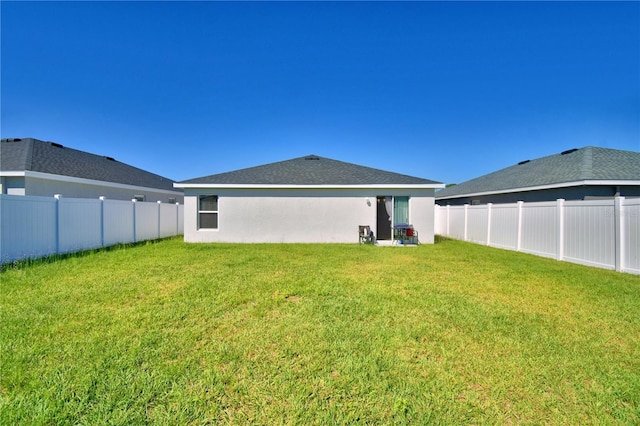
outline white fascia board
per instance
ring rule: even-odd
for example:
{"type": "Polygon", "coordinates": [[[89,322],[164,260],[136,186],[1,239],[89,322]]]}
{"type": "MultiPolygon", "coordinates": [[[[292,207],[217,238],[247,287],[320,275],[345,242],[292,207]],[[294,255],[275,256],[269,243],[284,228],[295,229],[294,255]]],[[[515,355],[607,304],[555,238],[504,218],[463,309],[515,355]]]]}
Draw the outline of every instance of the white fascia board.
{"type": "Polygon", "coordinates": [[[174,191],[149,187],[145,187],[125,184],[116,183],[98,180],[87,179],[61,175],[30,171],[26,171],[22,172],[2,172],[2,176],[11,176],[4,173],[23,173],[20,175],[10,175],[13,176],[24,176],[29,178],[33,178],[51,180],[55,181],[90,185],[94,185],[112,188],[150,191],[174,195],[183,195],[183,193],[179,191],[174,191]]]}
{"type": "Polygon", "coordinates": [[[213,189],[429,189],[444,188],[445,184],[425,184],[413,185],[407,184],[403,185],[397,184],[363,185],[311,185],[261,184],[200,184],[174,183],[174,188],[213,189]]]}
{"type": "Polygon", "coordinates": [[[23,171],[1,171],[0,173],[0,177],[23,177],[25,176],[25,172],[23,171]]]}
{"type": "Polygon", "coordinates": [[[631,186],[640,185],[640,180],[585,180],[581,181],[577,181],[527,187],[515,188],[500,190],[470,193],[466,193],[455,195],[438,197],[438,193],[436,191],[436,199],[440,200],[467,197],[490,195],[512,193],[534,191],[538,190],[553,189],[569,187],[584,186],[631,186]]]}

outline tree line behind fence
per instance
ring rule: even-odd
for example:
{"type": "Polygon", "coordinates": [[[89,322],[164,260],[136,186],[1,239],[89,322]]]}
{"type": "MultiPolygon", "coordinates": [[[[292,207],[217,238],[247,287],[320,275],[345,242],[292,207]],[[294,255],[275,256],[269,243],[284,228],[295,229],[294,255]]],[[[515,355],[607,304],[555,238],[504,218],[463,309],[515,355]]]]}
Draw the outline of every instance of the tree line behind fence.
{"type": "Polygon", "coordinates": [[[0,262],[5,263],[28,258],[36,258],[56,254],[60,254],[105,247],[122,243],[133,243],[146,240],[158,239],[183,234],[183,223],[184,205],[173,204],[103,199],[85,199],[73,198],[0,195],[0,262]]]}
{"type": "Polygon", "coordinates": [[[566,201],[562,199],[552,202],[450,206],[436,206],[435,217],[435,234],[500,248],[519,251],[566,261],[631,273],[640,274],[640,199],[618,197],[614,199],[566,201]]]}

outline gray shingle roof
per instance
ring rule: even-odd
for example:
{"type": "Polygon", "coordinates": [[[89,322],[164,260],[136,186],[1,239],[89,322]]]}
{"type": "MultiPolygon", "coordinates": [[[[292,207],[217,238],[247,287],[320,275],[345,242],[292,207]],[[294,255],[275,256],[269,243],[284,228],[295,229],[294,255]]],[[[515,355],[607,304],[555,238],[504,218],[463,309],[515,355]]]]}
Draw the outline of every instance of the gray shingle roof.
{"type": "Polygon", "coordinates": [[[314,155],[309,155],[304,157],[218,174],[193,179],[179,182],[179,185],[199,184],[226,185],[334,185],[436,185],[440,183],[430,180],[396,173],[339,161],[314,155]]]}
{"type": "Polygon", "coordinates": [[[31,171],[80,178],[166,190],[175,191],[172,180],[134,167],[105,156],[101,156],[70,148],[51,142],[45,142],[31,138],[23,138],[21,139],[3,139],[1,143],[0,160],[0,171],[31,171]]]}
{"type": "Polygon", "coordinates": [[[566,151],[562,154],[557,154],[521,163],[465,182],[436,192],[436,199],[447,197],[463,196],[485,192],[496,192],[536,186],[551,185],[588,180],[623,180],[636,181],[640,180],[640,152],[626,151],[588,146],[580,149],[566,151]]]}

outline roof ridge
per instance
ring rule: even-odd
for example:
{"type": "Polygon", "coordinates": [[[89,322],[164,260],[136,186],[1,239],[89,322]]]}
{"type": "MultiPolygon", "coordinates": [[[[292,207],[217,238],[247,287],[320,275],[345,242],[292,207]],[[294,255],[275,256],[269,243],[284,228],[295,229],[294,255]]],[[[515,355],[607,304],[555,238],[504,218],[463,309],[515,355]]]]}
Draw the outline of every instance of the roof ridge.
{"type": "Polygon", "coordinates": [[[583,151],[583,155],[581,171],[581,176],[583,180],[588,180],[593,174],[593,149],[589,146],[580,151],[583,151]]]}
{"type": "Polygon", "coordinates": [[[25,141],[27,141],[27,148],[25,157],[25,170],[32,170],[33,151],[34,143],[34,139],[30,138],[29,138],[25,141]]]}

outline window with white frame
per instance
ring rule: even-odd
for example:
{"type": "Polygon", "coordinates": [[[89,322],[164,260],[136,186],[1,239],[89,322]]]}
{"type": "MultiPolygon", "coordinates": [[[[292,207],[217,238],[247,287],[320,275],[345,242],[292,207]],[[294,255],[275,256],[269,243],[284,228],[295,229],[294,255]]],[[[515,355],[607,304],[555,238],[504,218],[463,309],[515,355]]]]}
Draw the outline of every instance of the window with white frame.
{"type": "Polygon", "coordinates": [[[198,222],[198,229],[218,229],[218,195],[199,195],[198,222]]]}

